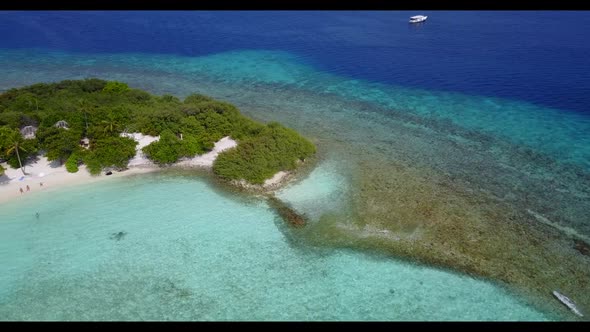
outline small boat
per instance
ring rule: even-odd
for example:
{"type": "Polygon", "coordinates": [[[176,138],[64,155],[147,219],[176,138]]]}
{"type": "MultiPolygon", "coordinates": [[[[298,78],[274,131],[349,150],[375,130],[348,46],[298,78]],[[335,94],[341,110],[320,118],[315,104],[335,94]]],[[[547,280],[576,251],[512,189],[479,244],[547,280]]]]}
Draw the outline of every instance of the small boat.
{"type": "Polygon", "coordinates": [[[409,23],[417,23],[422,22],[426,20],[428,16],[418,15],[410,17],[409,23]]]}
{"type": "Polygon", "coordinates": [[[573,312],[578,315],[578,316],[583,317],[583,315],[579,310],[573,301],[564,295],[556,291],[553,291],[553,295],[565,305],[573,312]]]}

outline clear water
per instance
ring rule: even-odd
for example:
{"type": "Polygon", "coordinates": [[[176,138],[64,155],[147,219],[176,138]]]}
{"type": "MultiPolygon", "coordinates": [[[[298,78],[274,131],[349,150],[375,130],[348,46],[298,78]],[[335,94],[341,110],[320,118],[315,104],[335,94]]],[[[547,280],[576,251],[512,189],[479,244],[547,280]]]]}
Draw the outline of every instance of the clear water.
{"type": "MultiPolygon", "coordinates": [[[[479,237],[478,247],[465,250],[469,253],[488,247],[480,266],[492,276],[518,275],[532,279],[518,285],[544,295],[540,302],[555,303],[550,291],[559,288],[575,299],[583,311],[590,310],[588,259],[534,219],[529,210],[551,221],[556,228],[590,240],[590,123],[587,106],[590,102],[589,46],[586,42],[590,18],[585,12],[430,12],[427,24],[409,27],[406,12],[214,12],[0,12],[0,90],[34,83],[91,77],[120,80],[155,93],[182,96],[196,91],[233,102],[246,114],[262,121],[279,121],[307,135],[318,145],[322,162],[306,179],[277,194],[314,221],[325,214],[354,209],[350,202],[365,196],[382,215],[403,216],[402,220],[380,220],[371,226],[408,222],[435,236],[418,240],[413,246],[442,239],[479,237]],[[440,222],[466,215],[455,224],[488,225],[467,234],[433,228],[440,222]],[[403,204],[403,200],[441,207],[433,224],[424,223],[424,216],[403,204]],[[512,247],[537,231],[546,235],[537,247],[512,247]],[[516,220],[534,229],[506,228],[499,232],[516,220]]],[[[146,177],[38,198],[34,209],[19,203],[0,206],[3,270],[0,291],[3,299],[0,318],[57,319],[439,319],[534,320],[547,318],[496,286],[454,274],[354,252],[313,249],[296,240],[263,202],[254,203],[237,196],[225,197],[198,180],[169,176],[146,177]],[[195,266],[219,272],[218,277],[194,271],[195,266]],[[108,237],[121,230],[129,233],[119,242],[108,237]],[[33,211],[46,207],[37,223],[33,211]],[[213,197],[224,206],[219,212],[214,209],[213,197]]],[[[430,250],[428,255],[435,258],[445,253],[430,250]]],[[[559,303],[552,310],[568,314],[559,303]]]]}
{"type": "Polygon", "coordinates": [[[335,161],[329,161],[318,166],[302,181],[295,182],[280,190],[276,193],[276,197],[290,204],[295,210],[305,212],[311,220],[318,220],[324,214],[345,209],[347,200],[346,196],[350,191],[349,187],[350,185],[343,173],[344,171],[335,161]]]}
{"type": "MultiPolygon", "coordinates": [[[[91,188],[81,186],[5,206],[0,211],[0,320],[546,320],[551,318],[533,309],[490,283],[472,278],[357,252],[308,248],[289,241],[282,223],[264,201],[248,201],[212,190],[205,182],[188,177],[152,174],[96,184],[91,188]],[[127,234],[119,239],[112,236],[119,231],[127,234]]],[[[337,175],[320,170],[301,183],[317,198],[327,197],[338,188],[337,175]]],[[[284,198],[296,201],[300,200],[299,186],[283,191],[284,198]]]]}
{"type": "Polygon", "coordinates": [[[587,42],[587,33],[590,28],[590,16],[585,11],[422,11],[430,17],[423,25],[409,25],[406,20],[416,12],[400,11],[215,11],[155,11],[119,12],[113,11],[25,12],[0,12],[0,48],[44,48],[93,54],[108,53],[134,53],[180,55],[194,57],[245,49],[285,51],[295,54],[314,64],[319,70],[351,78],[424,89],[461,92],[470,95],[494,96],[528,101],[550,107],[587,113],[590,97],[587,93],[589,74],[587,70],[590,47],[587,42]]]}

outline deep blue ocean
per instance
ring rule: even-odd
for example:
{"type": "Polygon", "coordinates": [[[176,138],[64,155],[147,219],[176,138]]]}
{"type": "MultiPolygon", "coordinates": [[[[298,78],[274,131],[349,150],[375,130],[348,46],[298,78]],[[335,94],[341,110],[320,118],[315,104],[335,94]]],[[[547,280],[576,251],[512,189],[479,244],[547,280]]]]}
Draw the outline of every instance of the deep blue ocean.
{"type": "Polygon", "coordinates": [[[545,106],[581,113],[590,114],[590,44],[587,37],[590,30],[590,16],[589,12],[557,11],[278,11],[132,11],[40,12],[0,12],[0,48],[45,48],[74,52],[97,53],[151,53],[199,56],[243,49],[281,50],[296,54],[319,70],[347,77],[404,86],[522,100],[545,106]],[[408,16],[422,14],[430,16],[424,24],[408,25],[408,16]]]}

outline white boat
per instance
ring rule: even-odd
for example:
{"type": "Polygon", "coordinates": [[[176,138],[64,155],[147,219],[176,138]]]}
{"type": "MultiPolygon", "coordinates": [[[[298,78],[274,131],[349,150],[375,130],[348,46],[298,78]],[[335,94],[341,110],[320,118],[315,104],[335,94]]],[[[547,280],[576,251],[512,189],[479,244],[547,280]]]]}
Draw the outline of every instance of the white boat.
{"type": "Polygon", "coordinates": [[[576,314],[581,317],[583,317],[583,315],[579,310],[573,301],[564,295],[556,291],[553,291],[553,295],[565,305],[572,311],[576,314]]]}
{"type": "Polygon", "coordinates": [[[418,15],[410,17],[409,23],[417,23],[422,22],[426,20],[428,16],[418,15]]]}

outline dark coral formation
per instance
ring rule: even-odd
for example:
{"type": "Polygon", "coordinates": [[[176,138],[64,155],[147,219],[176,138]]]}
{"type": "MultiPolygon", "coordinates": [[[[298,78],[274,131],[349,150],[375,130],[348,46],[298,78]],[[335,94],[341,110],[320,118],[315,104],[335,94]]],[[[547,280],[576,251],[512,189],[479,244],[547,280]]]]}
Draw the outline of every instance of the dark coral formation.
{"type": "Polygon", "coordinates": [[[290,225],[296,227],[302,227],[306,225],[306,218],[302,215],[298,213],[292,208],[287,204],[274,196],[270,195],[269,194],[268,199],[269,205],[274,209],[275,209],[282,219],[286,221],[290,225]]]}
{"type": "Polygon", "coordinates": [[[580,252],[582,254],[588,256],[590,256],[590,245],[585,242],[581,240],[576,239],[574,242],[575,243],[574,248],[580,252]]]}

